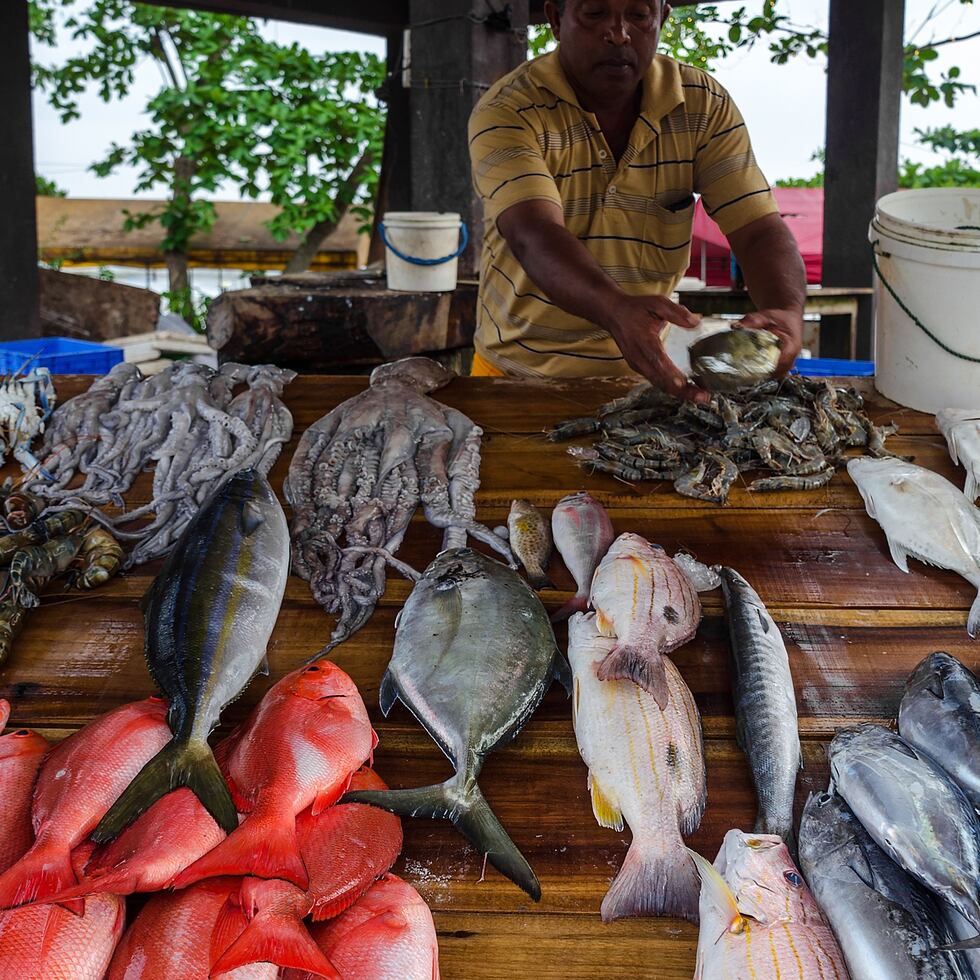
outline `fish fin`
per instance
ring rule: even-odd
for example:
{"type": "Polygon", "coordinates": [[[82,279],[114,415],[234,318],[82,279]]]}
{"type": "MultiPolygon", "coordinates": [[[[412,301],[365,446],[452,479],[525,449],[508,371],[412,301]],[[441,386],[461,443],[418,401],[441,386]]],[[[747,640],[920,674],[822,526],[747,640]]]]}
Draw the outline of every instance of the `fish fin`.
{"type": "Polygon", "coordinates": [[[250,922],[242,933],[212,966],[210,977],[216,977],[252,963],[270,963],[286,969],[302,970],[332,980],[341,980],[341,976],[326,957],[307,930],[301,919],[285,916],[260,913],[250,922]]]}
{"type": "Polygon", "coordinates": [[[608,637],[616,637],[617,635],[612,621],[606,617],[602,610],[597,608],[595,612],[595,626],[597,631],[602,635],[608,637]]]}
{"type": "Polygon", "coordinates": [[[101,877],[82,879],[78,884],[63,890],[45,899],[46,904],[61,905],[67,908],[74,905],[79,900],[95,894],[113,894],[123,896],[134,893],[137,889],[136,877],[124,866],[101,877]]]}
{"type": "Polygon", "coordinates": [[[626,643],[616,644],[596,670],[598,678],[603,681],[616,680],[631,680],[653,696],[661,710],[666,708],[669,698],[669,693],[665,667],[659,653],[652,659],[639,649],[626,643]]]}
{"type": "Polygon", "coordinates": [[[556,648],[552,663],[552,672],[554,680],[558,681],[565,690],[567,695],[571,696],[573,689],[573,677],[571,669],[565,657],[556,648]]]}
{"type": "Polygon", "coordinates": [[[770,627],[770,621],[768,617],[764,615],[762,610],[757,608],[756,611],[760,625],[764,634],[768,634],[770,627]]]}
{"type": "Polygon", "coordinates": [[[255,672],[255,676],[269,676],[271,672],[270,664],[268,659],[268,655],[264,655],[255,672]]]}
{"type": "Polygon", "coordinates": [[[605,828],[613,829],[620,833],[623,829],[623,817],[619,806],[611,801],[590,771],[588,777],[588,782],[594,815],[599,825],[605,828]]]}
{"type": "Polygon", "coordinates": [[[251,536],[263,523],[265,519],[261,509],[255,501],[247,501],[242,508],[241,517],[241,529],[245,537],[251,536]]]}
{"type": "Polygon", "coordinates": [[[105,843],[114,839],[126,827],[160,798],[175,789],[186,786],[193,792],[222,829],[229,833],[238,827],[237,813],[223,776],[208,744],[174,739],[146,764],[101,820],[91,836],[96,843],[105,843]]]}
{"type": "Polygon", "coordinates": [[[980,634],[980,591],[972,605],[968,616],[967,627],[968,635],[972,638],[977,638],[980,634]]]}
{"type": "MultiPolygon", "coordinates": [[[[38,902],[47,902],[48,898],[76,886],[78,882],[71,865],[71,854],[67,847],[41,842],[37,843],[13,865],[0,876],[0,910],[38,902]]],[[[71,911],[81,916],[84,902],[76,900],[65,905],[71,911]]]]}
{"type": "Polygon", "coordinates": [[[886,538],[892,559],[896,566],[905,573],[909,572],[907,561],[908,554],[904,548],[897,542],[886,535],[886,538]]]}
{"type": "Polygon", "coordinates": [[[938,950],[947,951],[954,951],[980,949],[980,934],[972,938],[954,943],[947,944],[936,947],[938,950]]]}
{"type": "Polygon", "coordinates": [[[744,927],[744,916],[739,908],[734,894],[726,881],[710,862],[692,849],[686,848],[687,853],[693,862],[701,881],[701,889],[722,914],[726,932],[740,933],[744,927]]]}
{"type": "Polygon", "coordinates": [[[370,804],[403,816],[438,818],[448,818],[481,855],[486,855],[492,865],[531,896],[536,901],[540,900],[540,885],[536,876],[493,812],[474,780],[469,780],[468,787],[458,774],[444,783],[413,789],[378,791],[357,791],[347,794],[342,801],[370,804]]]}
{"type": "Polygon", "coordinates": [[[315,817],[335,804],[348,790],[355,774],[351,772],[339,788],[335,786],[323,792],[317,794],[310,807],[311,816],[315,817]]]}
{"type": "Polygon", "coordinates": [[[964,490],[965,495],[972,504],[975,500],[980,490],[980,486],[977,479],[972,472],[968,472],[965,483],[964,490]]]}
{"type": "Polygon", "coordinates": [[[379,696],[379,700],[382,716],[387,717],[393,705],[400,697],[400,691],[396,681],[391,673],[390,669],[386,669],[381,681],[379,696]]]}
{"type": "Polygon", "coordinates": [[[232,891],[218,913],[211,933],[208,963],[214,964],[234,943],[245,930],[249,921],[242,908],[239,891],[232,891]]]}
{"type": "Polygon", "coordinates": [[[175,877],[172,888],[179,889],[207,878],[226,875],[251,876],[267,879],[281,878],[305,890],[309,885],[309,877],[299,849],[294,818],[286,811],[270,808],[264,811],[258,809],[248,816],[234,832],[175,877]]]}
{"type": "Polygon", "coordinates": [[[699,884],[697,875],[681,846],[665,851],[642,838],[634,837],[619,873],[614,880],[601,904],[601,918],[606,923],[622,917],[644,915],[670,915],[683,917],[695,923],[698,919],[699,884]]]}
{"type": "Polygon", "coordinates": [[[588,597],[576,595],[551,615],[551,622],[561,622],[568,618],[576,612],[585,612],[588,607],[588,597]]]}

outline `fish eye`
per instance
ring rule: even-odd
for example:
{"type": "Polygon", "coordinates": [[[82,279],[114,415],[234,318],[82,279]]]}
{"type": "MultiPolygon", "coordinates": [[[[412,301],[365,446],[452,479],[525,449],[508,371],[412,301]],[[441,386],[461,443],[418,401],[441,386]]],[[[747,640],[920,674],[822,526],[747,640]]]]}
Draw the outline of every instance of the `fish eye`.
{"type": "Polygon", "coordinates": [[[305,672],[309,673],[312,672],[319,672],[320,668],[316,665],[311,665],[306,668],[305,672]]]}
{"type": "Polygon", "coordinates": [[[788,883],[797,888],[802,887],[803,881],[800,875],[796,872],[791,870],[784,871],[784,878],[788,883]]]}
{"type": "Polygon", "coordinates": [[[822,807],[831,802],[832,798],[829,793],[822,793],[816,797],[816,801],[817,805],[822,807]]]}
{"type": "Polygon", "coordinates": [[[21,729],[14,732],[13,734],[18,737],[25,737],[30,735],[32,733],[26,729],[21,729]]]}
{"type": "Polygon", "coordinates": [[[757,839],[753,838],[748,838],[745,842],[748,847],[753,848],[758,848],[762,846],[762,842],[757,839]]]}

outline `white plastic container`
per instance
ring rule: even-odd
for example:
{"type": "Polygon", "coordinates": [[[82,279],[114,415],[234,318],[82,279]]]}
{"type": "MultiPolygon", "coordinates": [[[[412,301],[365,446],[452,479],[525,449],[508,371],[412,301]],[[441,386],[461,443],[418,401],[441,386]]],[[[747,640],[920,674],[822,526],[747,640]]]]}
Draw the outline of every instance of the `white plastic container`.
{"type": "Polygon", "coordinates": [[[972,409],[980,407],[980,189],[945,188],[899,191],[879,200],[868,232],[880,273],[875,278],[875,341],[876,387],[882,394],[904,406],[932,413],[946,407],[972,409]]]}
{"type": "Polygon", "coordinates": [[[466,234],[458,213],[444,212],[386,212],[383,217],[382,232],[386,247],[386,271],[388,288],[397,291],[451,291],[456,287],[458,256],[466,244],[466,234]],[[462,243],[459,236],[462,228],[463,234],[462,243]]]}

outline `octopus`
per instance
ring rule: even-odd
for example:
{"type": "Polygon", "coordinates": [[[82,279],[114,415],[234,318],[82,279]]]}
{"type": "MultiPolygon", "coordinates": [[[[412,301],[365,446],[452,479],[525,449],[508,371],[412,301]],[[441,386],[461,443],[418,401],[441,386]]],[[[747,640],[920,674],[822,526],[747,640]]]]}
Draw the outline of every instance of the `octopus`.
{"type": "Polygon", "coordinates": [[[81,395],[66,402],[54,413],[42,449],[42,465],[28,481],[29,490],[48,504],[45,513],[81,508],[117,538],[134,543],[124,565],[129,568],[167,554],[201,506],[239,471],[253,466],[266,476],[292,433],[292,416],[280,399],[284,388],[296,377],[295,372],[272,365],[248,366],[229,362],[217,369],[185,360],[147,379],[131,365],[120,364],[81,395]],[[141,472],[153,468],[152,499],[145,505],[128,509],[123,498],[141,472]],[[110,514],[103,509],[111,505],[116,511],[110,514]]]}
{"type": "Polygon", "coordinates": [[[387,565],[414,581],[420,573],[395,557],[419,503],[429,524],[444,531],[442,549],[464,547],[468,534],[513,562],[508,544],[475,519],[475,495],[478,488],[482,430],[465,415],[426,396],[451,381],[454,374],[428,358],[410,357],[375,368],[368,389],[333,409],[304,432],[290,465],[283,491],[293,511],[291,527],[293,571],[309,582],[313,596],[326,612],[339,616],[329,642],[317,655],[322,657],[368,621],[386,586],[387,565]]]}

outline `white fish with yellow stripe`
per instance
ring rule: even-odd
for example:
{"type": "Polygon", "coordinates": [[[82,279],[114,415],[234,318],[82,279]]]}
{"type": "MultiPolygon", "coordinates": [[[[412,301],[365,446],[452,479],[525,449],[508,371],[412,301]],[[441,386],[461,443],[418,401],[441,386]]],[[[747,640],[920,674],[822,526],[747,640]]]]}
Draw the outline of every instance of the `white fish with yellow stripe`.
{"type": "Polygon", "coordinates": [[[693,851],[689,851],[701,877],[700,928],[694,980],[848,980],[849,974],[836,939],[780,837],[774,835],[748,834],[733,828],[726,835],[714,865],[693,851]]]}
{"type": "Polygon", "coordinates": [[[599,669],[600,680],[631,680],[653,695],[661,708],[666,708],[668,694],[662,657],[694,637],[701,620],[702,610],[695,586],[660,546],[652,544],[638,534],[624,533],[615,540],[596,570],[590,594],[590,605],[596,612],[596,623],[601,634],[619,639],[599,669]]]}
{"type": "Polygon", "coordinates": [[[628,822],[633,838],[622,867],[601,904],[603,921],[634,915],[678,915],[697,922],[698,882],[681,837],[694,832],[700,823],[706,801],[706,782],[700,716],[691,694],[672,662],[663,658],[669,701],[662,711],[653,696],[629,680],[600,681],[596,672],[617,640],[600,635],[593,614],[576,613],[569,621],[569,658],[573,673],[573,719],[579,751],[589,770],[588,780],[595,817],[601,826],[619,830],[628,822]]]}

